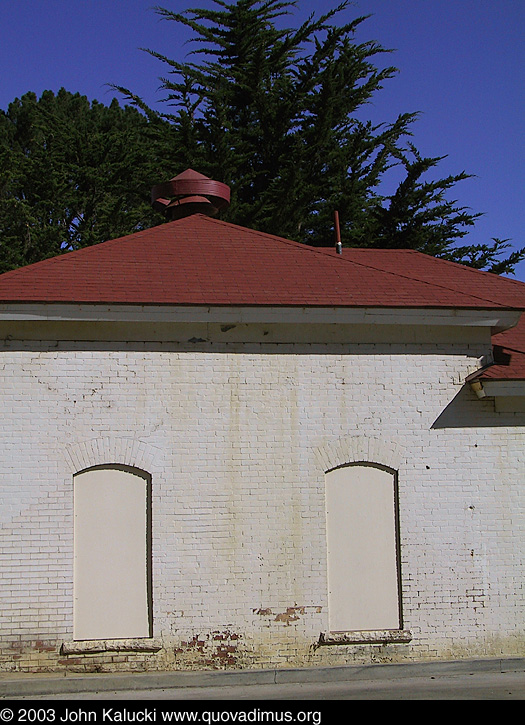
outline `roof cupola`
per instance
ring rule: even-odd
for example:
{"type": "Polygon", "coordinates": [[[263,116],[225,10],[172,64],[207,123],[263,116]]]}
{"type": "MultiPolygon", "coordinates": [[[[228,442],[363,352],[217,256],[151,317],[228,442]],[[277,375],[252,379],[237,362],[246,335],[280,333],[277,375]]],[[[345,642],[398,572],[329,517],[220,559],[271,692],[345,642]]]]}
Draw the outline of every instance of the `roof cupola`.
{"type": "Polygon", "coordinates": [[[229,206],[230,200],[230,189],[226,184],[213,180],[191,169],[188,169],[169,181],[154,186],[151,193],[152,206],[157,210],[163,212],[171,221],[199,213],[214,217],[220,210],[229,206]]]}

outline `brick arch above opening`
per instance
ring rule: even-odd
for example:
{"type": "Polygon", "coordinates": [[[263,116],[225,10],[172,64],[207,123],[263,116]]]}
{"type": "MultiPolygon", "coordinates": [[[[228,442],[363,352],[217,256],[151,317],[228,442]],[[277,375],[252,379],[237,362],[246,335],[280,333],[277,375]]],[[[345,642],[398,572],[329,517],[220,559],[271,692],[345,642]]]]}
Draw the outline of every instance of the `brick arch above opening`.
{"type": "Polygon", "coordinates": [[[64,454],[72,475],[88,468],[101,465],[118,464],[128,466],[139,469],[151,474],[159,469],[162,456],[161,450],[147,443],[133,438],[106,436],[79,442],[65,446],[64,454]]]}
{"type": "Polygon", "coordinates": [[[361,435],[349,435],[333,441],[329,441],[319,446],[315,450],[316,458],[325,472],[349,463],[369,463],[387,467],[395,471],[399,470],[405,462],[405,453],[403,447],[395,442],[377,437],[361,435]]]}

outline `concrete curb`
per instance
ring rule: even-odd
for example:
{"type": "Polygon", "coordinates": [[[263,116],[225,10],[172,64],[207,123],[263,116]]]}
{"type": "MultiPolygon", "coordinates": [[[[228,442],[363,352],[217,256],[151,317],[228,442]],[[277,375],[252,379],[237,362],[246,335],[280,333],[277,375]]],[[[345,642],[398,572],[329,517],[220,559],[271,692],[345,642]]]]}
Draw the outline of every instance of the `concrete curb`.
{"type": "Polygon", "coordinates": [[[465,660],[363,665],[304,669],[286,669],[227,671],[163,672],[128,674],[99,674],[33,675],[8,673],[0,676],[0,698],[99,692],[150,690],[157,689],[199,687],[245,686],[250,685],[325,682],[337,682],[355,680],[388,680],[409,677],[433,677],[492,672],[525,672],[525,658],[490,658],[465,660]]]}

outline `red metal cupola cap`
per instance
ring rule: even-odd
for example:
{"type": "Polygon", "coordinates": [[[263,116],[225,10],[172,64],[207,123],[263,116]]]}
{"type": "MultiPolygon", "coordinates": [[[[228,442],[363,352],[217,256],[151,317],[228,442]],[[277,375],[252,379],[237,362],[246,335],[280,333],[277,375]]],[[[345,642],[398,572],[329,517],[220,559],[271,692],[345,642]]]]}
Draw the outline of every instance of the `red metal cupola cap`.
{"type": "Polygon", "coordinates": [[[174,220],[198,213],[210,216],[215,216],[219,210],[229,206],[230,200],[230,189],[226,184],[213,180],[191,169],[188,169],[169,181],[154,186],[151,193],[151,199],[152,205],[156,210],[164,212],[169,219],[174,220]]]}

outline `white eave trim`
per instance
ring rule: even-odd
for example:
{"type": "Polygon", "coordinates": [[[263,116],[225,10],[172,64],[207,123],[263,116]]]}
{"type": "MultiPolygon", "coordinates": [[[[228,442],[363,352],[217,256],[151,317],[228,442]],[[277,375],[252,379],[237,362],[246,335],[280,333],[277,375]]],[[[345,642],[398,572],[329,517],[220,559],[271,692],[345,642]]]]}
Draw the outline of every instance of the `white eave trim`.
{"type": "Polygon", "coordinates": [[[516,325],[522,312],[517,310],[439,309],[413,308],[339,307],[233,306],[165,305],[130,305],[39,303],[1,303],[0,308],[0,321],[78,321],[101,322],[162,322],[193,323],[297,323],[313,324],[326,323],[336,324],[427,325],[473,327],[489,327],[493,333],[508,329],[516,325]]]}
{"type": "Polygon", "coordinates": [[[518,397],[525,396],[525,380],[487,380],[473,379],[470,384],[475,393],[479,398],[488,397],[518,397]]]}

